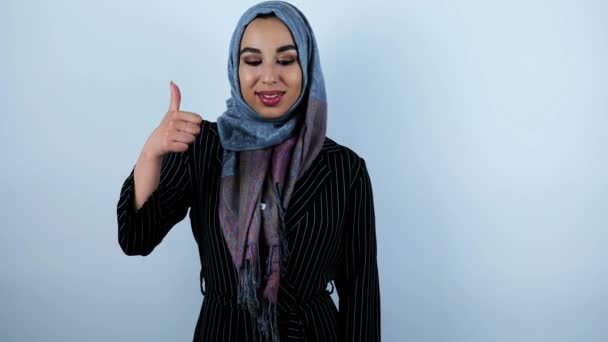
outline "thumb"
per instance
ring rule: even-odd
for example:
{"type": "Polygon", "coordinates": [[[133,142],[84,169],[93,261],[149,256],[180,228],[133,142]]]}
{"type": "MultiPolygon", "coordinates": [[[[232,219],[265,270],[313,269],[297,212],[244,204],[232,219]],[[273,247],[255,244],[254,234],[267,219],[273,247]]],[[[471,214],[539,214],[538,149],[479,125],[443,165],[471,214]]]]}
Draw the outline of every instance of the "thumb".
{"type": "Polygon", "coordinates": [[[179,89],[177,85],[172,81],[170,83],[170,91],[171,95],[170,102],[169,111],[179,111],[180,104],[181,100],[181,94],[179,89]]]}

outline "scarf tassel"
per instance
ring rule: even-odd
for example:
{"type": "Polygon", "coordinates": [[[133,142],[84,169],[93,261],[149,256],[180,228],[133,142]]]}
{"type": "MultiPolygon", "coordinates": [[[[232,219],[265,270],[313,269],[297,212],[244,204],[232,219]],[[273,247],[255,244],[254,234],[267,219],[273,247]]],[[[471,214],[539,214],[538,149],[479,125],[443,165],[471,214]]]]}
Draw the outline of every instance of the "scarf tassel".
{"type": "Polygon", "coordinates": [[[269,301],[266,301],[267,305],[262,305],[261,315],[258,316],[257,321],[258,328],[259,332],[263,335],[265,339],[274,342],[280,342],[279,333],[278,334],[277,313],[276,304],[269,301]]]}
{"type": "Polygon", "coordinates": [[[240,273],[241,277],[238,299],[239,304],[245,306],[250,313],[252,318],[256,319],[258,330],[264,337],[266,341],[280,342],[277,320],[277,310],[276,303],[270,302],[267,298],[262,298],[263,304],[260,309],[259,301],[257,297],[257,284],[259,284],[259,267],[251,267],[251,260],[246,260],[245,264],[240,273]]]}
{"type": "Polygon", "coordinates": [[[255,315],[259,304],[257,296],[257,289],[260,283],[260,263],[258,257],[253,257],[256,261],[254,266],[251,259],[246,259],[244,264],[239,271],[239,279],[238,302],[241,306],[246,306],[249,312],[255,315]]]}
{"type": "MultiPolygon", "coordinates": [[[[269,340],[273,342],[279,342],[279,336],[277,320],[277,305],[266,298],[264,298],[264,305],[262,305],[261,312],[257,319],[258,330],[265,338],[265,340],[269,340]]],[[[278,246],[272,246],[268,257],[266,261],[266,279],[269,278],[272,271],[272,262],[274,254],[277,252],[278,246]]]]}

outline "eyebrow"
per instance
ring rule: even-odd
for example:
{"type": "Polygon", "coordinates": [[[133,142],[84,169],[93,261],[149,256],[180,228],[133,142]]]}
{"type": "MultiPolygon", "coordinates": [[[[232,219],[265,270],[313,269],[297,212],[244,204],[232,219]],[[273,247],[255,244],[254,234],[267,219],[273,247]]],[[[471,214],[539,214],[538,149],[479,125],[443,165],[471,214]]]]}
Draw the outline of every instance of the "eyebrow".
{"type": "MultiPolygon", "coordinates": [[[[260,54],[261,52],[259,49],[251,47],[245,47],[240,51],[239,56],[243,54],[244,53],[248,52],[260,54]]],[[[297,50],[295,46],[290,44],[291,45],[288,45],[282,46],[276,49],[276,52],[279,53],[289,50],[297,50]]]]}

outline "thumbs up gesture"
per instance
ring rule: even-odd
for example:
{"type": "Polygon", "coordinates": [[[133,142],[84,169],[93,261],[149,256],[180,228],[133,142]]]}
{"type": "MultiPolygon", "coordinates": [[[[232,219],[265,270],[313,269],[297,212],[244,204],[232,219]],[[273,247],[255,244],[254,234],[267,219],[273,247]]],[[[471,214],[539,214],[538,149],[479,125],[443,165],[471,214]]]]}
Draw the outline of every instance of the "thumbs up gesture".
{"type": "Polygon", "coordinates": [[[159,126],[152,133],[144,146],[144,151],[148,156],[160,158],[169,152],[182,152],[186,151],[195,138],[200,132],[200,125],[202,121],[202,117],[198,114],[192,112],[180,111],[181,94],[177,85],[171,81],[170,86],[170,91],[171,95],[169,108],[159,126]]]}

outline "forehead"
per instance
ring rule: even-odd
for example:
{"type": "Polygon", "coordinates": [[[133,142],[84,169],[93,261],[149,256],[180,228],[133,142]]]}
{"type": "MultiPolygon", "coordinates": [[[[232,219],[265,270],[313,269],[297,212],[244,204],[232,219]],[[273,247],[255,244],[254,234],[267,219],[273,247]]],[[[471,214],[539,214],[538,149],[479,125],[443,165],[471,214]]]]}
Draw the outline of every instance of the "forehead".
{"type": "Polygon", "coordinates": [[[246,27],[243,33],[241,41],[241,47],[256,45],[256,47],[271,46],[289,44],[293,44],[294,42],[293,38],[289,29],[281,20],[275,17],[271,17],[269,18],[257,18],[251,21],[246,27]]]}

